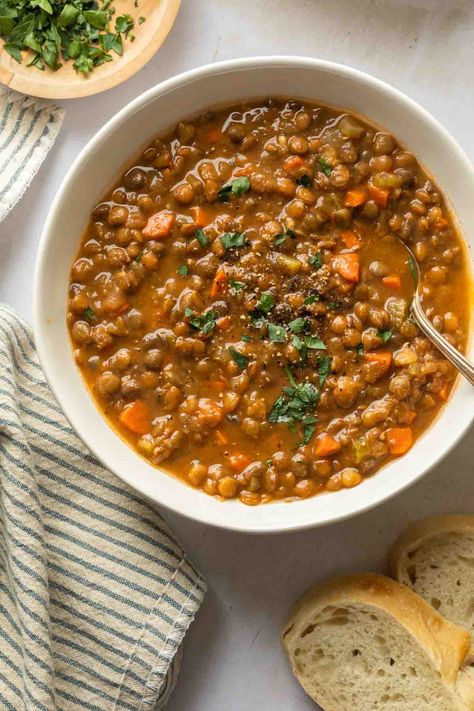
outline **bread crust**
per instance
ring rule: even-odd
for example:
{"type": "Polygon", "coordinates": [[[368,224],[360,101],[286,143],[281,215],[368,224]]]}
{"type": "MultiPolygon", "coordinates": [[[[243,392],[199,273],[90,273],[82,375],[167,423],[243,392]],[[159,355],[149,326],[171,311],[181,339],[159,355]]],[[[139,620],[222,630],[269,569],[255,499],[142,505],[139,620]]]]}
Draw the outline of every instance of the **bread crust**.
{"type": "Polygon", "coordinates": [[[358,603],[379,608],[398,621],[421,646],[446,683],[453,691],[463,662],[469,650],[470,636],[465,630],[447,621],[426,602],[407,587],[383,575],[372,573],[364,573],[336,578],[310,589],[294,607],[282,632],[282,641],[294,673],[298,677],[292,657],[291,644],[310,622],[318,611],[327,606],[358,603]]]}
{"type": "Polygon", "coordinates": [[[449,515],[438,515],[426,517],[413,523],[408,526],[391,547],[389,551],[389,563],[390,573],[395,579],[399,579],[401,569],[408,554],[415,549],[431,538],[444,534],[453,533],[458,533],[463,534],[468,533],[474,535],[474,515],[464,514],[451,514],[449,515]]]}

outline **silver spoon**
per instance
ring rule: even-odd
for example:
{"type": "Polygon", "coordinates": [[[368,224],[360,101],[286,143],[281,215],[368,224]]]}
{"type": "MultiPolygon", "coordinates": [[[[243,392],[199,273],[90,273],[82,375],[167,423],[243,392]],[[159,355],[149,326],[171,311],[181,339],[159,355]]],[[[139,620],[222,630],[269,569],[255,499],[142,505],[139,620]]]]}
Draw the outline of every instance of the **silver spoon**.
{"type": "Polygon", "coordinates": [[[401,243],[409,253],[409,266],[415,282],[415,293],[411,305],[411,312],[420,330],[431,340],[438,349],[457,369],[474,387],[474,365],[461,353],[443,337],[443,336],[433,325],[426,315],[423,309],[419,293],[420,271],[418,263],[409,247],[405,243],[401,243]]]}

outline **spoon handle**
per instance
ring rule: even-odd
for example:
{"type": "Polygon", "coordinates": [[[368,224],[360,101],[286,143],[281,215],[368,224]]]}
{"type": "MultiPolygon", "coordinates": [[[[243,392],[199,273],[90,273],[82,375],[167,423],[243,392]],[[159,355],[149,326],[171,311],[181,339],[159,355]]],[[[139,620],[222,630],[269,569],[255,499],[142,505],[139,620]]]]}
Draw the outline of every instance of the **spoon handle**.
{"type": "Polygon", "coordinates": [[[417,324],[423,332],[436,346],[441,352],[461,373],[474,387],[474,365],[452,345],[448,342],[434,326],[425,314],[418,294],[416,293],[411,306],[411,310],[417,324]]]}

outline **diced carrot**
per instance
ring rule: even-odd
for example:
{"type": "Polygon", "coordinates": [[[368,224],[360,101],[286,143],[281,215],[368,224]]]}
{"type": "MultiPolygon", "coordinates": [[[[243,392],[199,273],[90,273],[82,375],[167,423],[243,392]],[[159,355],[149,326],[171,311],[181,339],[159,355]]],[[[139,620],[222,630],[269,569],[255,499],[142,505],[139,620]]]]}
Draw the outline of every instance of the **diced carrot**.
{"type": "Polygon", "coordinates": [[[216,442],[220,445],[224,445],[228,444],[228,439],[221,430],[216,430],[215,435],[216,442]]]}
{"type": "Polygon", "coordinates": [[[352,249],[358,249],[360,246],[360,240],[357,234],[353,231],[349,230],[346,230],[341,233],[341,238],[345,244],[347,248],[352,249]]]}
{"type": "Polygon", "coordinates": [[[217,271],[210,289],[210,296],[214,298],[222,294],[225,290],[227,282],[227,277],[225,269],[221,267],[217,271]]]}
{"type": "Polygon", "coordinates": [[[305,162],[301,156],[295,155],[286,159],[283,163],[283,168],[288,172],[292,172],[299,168],[303,166],[305,162]]]}
{"type": "Polygon", "coordinates": [[[333,268],[338,274],[351,283],[358,283],[360,276],[360,267],[358,254],[354,252],[349,252],[345,253],[341,253],[335,256],[332,261],[333,268]]]}
{"type": "Polygon", "coordinates": [[[391,352],[387,351],[374,351],[372,352],[364,352],[363,357],[366,362],[377,363],[379,367],[378,371],[379,373],[379,377],[384,374],[389,370],[391,364],[392,358],[391,352]]]}
{"type": "Polygon", "coordinates": [[[157,213],[156,213],[149,218],[147,224],[142,232],[143,236],[150,238],[163,238],[169,235],[175,222],[176,217],[175,213],[167,210],[163,210],[157,213]]]}
{"type": "Polygon", "coordinates": [[[384,277],[383,277],[382,281],[384,285],[391,289],[400,290],[402,285],[401,280],[401,278],[397,275],[392,275],[384,277]]]}
{"type": "Polygon", "coordinates": [[[411,410],[407,412],[404,419],[407,424],[412,424],[416,417],[416,412],[411,410]]]}
{"type": "Polygon", "coordinates": [[[444,401],[446,400],[449,394],[449,386],[447,383],[443,385],[443,386],[439,392],[439,398],[444,401]]]}
{"type": "Polygon", "coordinates": [[[390,453],[396,455],[401,455],[407,452],[411,447],[413,443],[412,427],[401,427],[399,428],[390,428],[386,430],[386,439],[390,453]]]}
{"type": "Polygon", "coordinates": [[[204,227],[208,225],[211,220],[210,217],[204,208],[200,206],[197,206],[190,209],[193,217],[194,224],[198,227],[204,227]]]}
{"type": "Polygon", "coordinates": [[[242,471],[248,466],[252,463],[252,459],[249,457],[239,452],[236,452],[230,456],[228,461],[231,468],[235,471],[240,473],[242,471]]]}
{"type": "Polygon", "coordinates": [[[331,436],[326,433],[324,433],[317,438],[314,448],[314,453],[316,457],[326,457],[336,453],[341,449],[341,444],[331,436]]]}
{"type": "Polygon", "coordinates": [[[119,421],[132,432],[142,435],[150,432],[151,426],[151,415],[147,404],[141,400],[137,400],[124,407],[119,416],[119,421]]]}
{"type": "Polygon", "coordinates": [[[369,184],[368,188],[368,192],[370,197],[379,207],[386,208],[388,203],[389,191],[384,189],[380,189],[374,186],[369,184]]]}
{"type": "Polygon", "coordinates": [[[223,135],[222,131],[218,128],[213,128],[208,131],[205,137],[205,140],[209,143],[216,143],[223,139],[223,135]]]}
{"type": "Polygon", "coordinates": [[[225,389],[226,385],[225,381],[221,380],[212,380],[210,381],[209,382],[209,387],[213,390],[218,391],[216,392],[221,392],[225,389]]]}
{"type": "Polygon", "coordinates": [[[347,191],[344,202],[345,207],[356,207],[362,205],[367,199],[367,191],[365,187],[357,187],[347,191]]]}
{"type": "Polygon", "coordinates": [[[228,316],[224,316],[217,319],[216,324],[219,329],[223,331],[227,330],[230,326],[232,321],[231,317],[227,315],[228,316]]]}

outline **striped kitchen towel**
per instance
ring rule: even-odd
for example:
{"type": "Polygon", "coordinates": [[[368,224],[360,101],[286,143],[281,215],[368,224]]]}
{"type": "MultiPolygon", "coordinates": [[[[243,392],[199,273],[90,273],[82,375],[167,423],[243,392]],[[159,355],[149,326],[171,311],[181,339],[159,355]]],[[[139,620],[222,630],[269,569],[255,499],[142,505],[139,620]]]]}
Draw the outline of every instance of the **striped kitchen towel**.
{"type": "Polygon", "coordinates": [[[64,113],[63,109],[45,101],[20,94],[0,86],[0,220],[1,222],[22,196],[36,174],[53,144],[62,124],[64,113]]]}
{"type": "Polygon", "coordinates": [[[0,708],[12,711],[120,711],[140,711],[163,708],[177,676],[180,644],[203,599],[206,584],[180,548],[156,508],[101,467],[72,431],[48,388],[37,359],[30,328],[9,309],[0,306],[0,708]]]}

